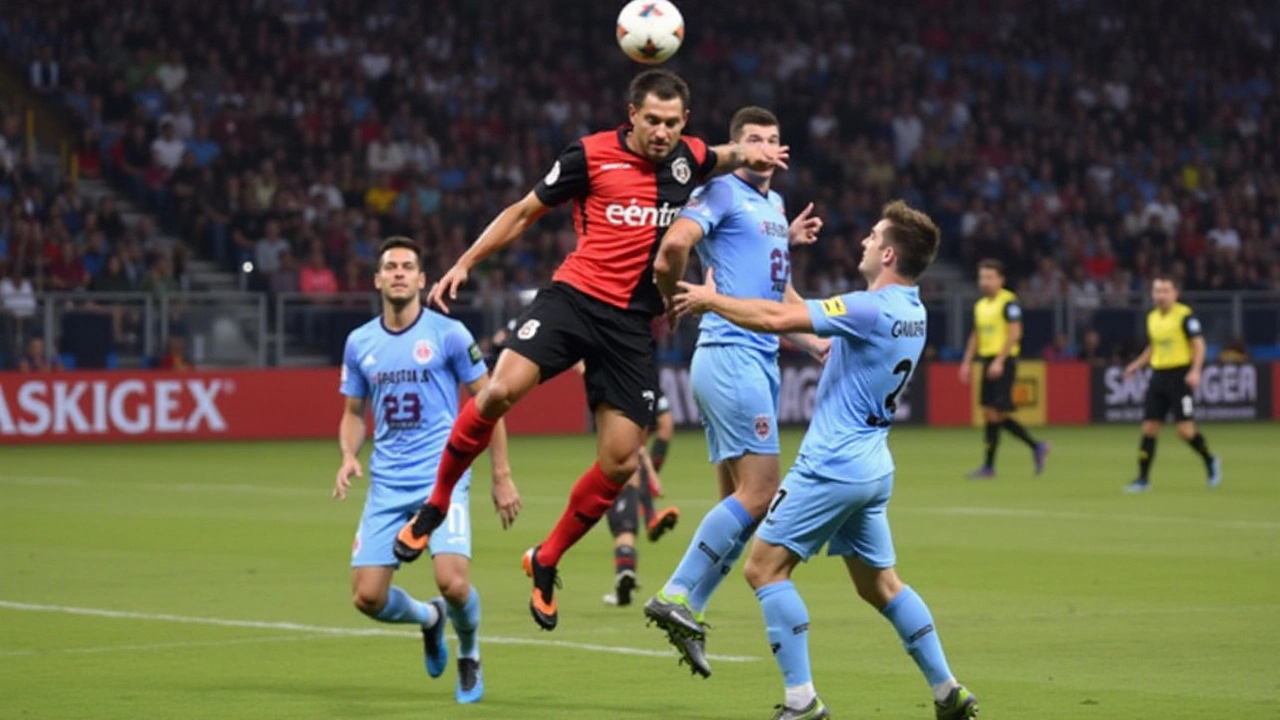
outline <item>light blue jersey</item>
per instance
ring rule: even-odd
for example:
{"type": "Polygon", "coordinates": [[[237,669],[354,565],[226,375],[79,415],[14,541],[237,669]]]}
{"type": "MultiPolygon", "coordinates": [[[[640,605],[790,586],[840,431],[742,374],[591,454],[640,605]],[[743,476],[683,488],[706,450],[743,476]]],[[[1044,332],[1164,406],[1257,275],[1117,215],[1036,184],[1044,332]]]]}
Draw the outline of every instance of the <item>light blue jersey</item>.
{"type": "Polygon", "coordinates": [[[848,481],[870,480],[891,474],[895,467],[886,441],[899,394],[904,390],[921,357],[926,339],[926,311],[916,287],[893,285],[871,292],[855,292],[819,301],[807,301],[816,335],[833,338],[831,352],[816,391],[813,416],[796,461],[796,469],[811,476],[848,481]]]}
{"type": "MultiPolygon", "coordinates": [[[[701,320],[698,346],[691,363],[694,397],[705,427],[710,462],[716,463],[749,454],[778,455],[777,412],[780,383],[776,357],[780,343],[775,335],[747,331],[712,313],[705,313],[701,320]]],[[[764,194],[735,174],[716,178],[697,190],[680,215],[699,224],[705,237],[695,246],[703,267],[713,269],[718,292],[732,297],[783,301],[790,279],[788,227],[782,198],[773,190],[764,194]]]]}
{"type": "MultiPolygon", "coordinates": [[[[388,331],[379,317],[352,331],[347,339],[341,375],[341,394],[371,401],[375,421],[374,444],[370,465],[370,488],[352,549],[352,566],[399,566],[391,549],[397,532],[429,496],[439,463],[459,407],[458,385],[472,383],[484,376],[486,368],[475,340],[460,322],[424,309],[414,323],[400,332],[388,331]]],[[[455,487],[445,524],[431,536],[430,554],[447,553],[471,557],[471,532],[468,507],[470,480],[469,471],[455,487]]]]}
{"type": "Polygon", "coordinates": [[[915,288],[895,285],[872,292],[858,292],[807,303],[816,334],[833,339],[831,351],[816,392],[813,417],[796,461],[784,480],[757,534],[761,541],[788,548],[806,560],[827,544],[830,555],[858,557],[870,567],[885,568],[895,565],[895,552],[886,510],[892,494],[894,463],[886,441],[898,397],[906,386],[922,354],[926,333],[926,313],[915,288]]]}
{"type": "MultiPolygon", "coordinates": [[[[782,301],[790,279],[790,265],[787,222],[783,200],[779,194],[771,190],[764,194],[736,175],[731,174],[714,179],[696,190],[679,216],[696,222],[702,229],[705,237],[695,246],[703,267],[713,269],[718,292],[727,296],[782,301]]],[[[713,313],[707,313],[701,319],[698,345],[739,345],[774,354],[779,349],[777,336],[744,330],[713,313]]]]}
{"type": "Polygon", "coordinates": [[[437,466],[459,408],[458,385],[474,383],[486,373],[481,352],[470,333],[460,322],[424,309],[416,321],[400,332],[390,332],[379,317],[352,331],[346,340],[340,392],[347,397],[370,399],[375,421],[374,446],[370,464],[372,482],[390,486],[421,488],[433,485],[437,466]]]}

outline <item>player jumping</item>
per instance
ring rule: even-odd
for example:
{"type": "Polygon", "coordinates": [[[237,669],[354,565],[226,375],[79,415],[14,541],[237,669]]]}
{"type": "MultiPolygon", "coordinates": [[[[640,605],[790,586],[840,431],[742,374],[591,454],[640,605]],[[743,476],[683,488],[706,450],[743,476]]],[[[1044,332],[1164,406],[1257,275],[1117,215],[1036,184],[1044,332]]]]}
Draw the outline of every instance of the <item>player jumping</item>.
{"type": "Polygon", "coordinates": [[[812,332],[835,339],[816,392],[813,417],[796,460],[768,510],[746,562],[746,577],[760,602],[767,625],[768,640],[784,676],[786,696],[774,720],[813,720],[831,715],[813,687],[808,652],[809,615],[790,577],[794,567],[829,543],[828,554],[843,556],[858,594],[890,621],[932,688],[938,720],[960,720],[978,716],[977,699],[950,673],[932,615],[920,596],[898,578],[886,509],[893,489],[894,462],[886,441],[899,397],[919,361],[926,339],[926,313],[915,282],[936,256],[940,232],[929,217],[898,200],[884,207],[882,217],[862,243],[864,255],[859,267],[870,289],[797,305],[718,295],[711,271],[704,286],[681,283],[675,306],[679,312],[713,312],[731,323],[760,333],[812,332]]]}
{"type": "Polygon", "coordinates": [[[648,70],[635,77],[629,91],[628,124],[582,138],[565,149],[533,192],[504,209],[431,291],[430,300],[445,309],[476,264],[507,246],[551,207],[573,200],[578,245],[520,318],[515,334],[497,360],[491,383],[463,407],[449,437],[431,498],[397,536],[397,556],[407,561],[417,557],[445,518],[450,492],[462,474],[489,443],[496,422],[532,388],[585,360],[585,382],[599,437],[597,459],[574,484],[566,510],[545,540],[525,553],[523,564],[533,584],[529,608],[536,623],[545,630],[555,629],[558,619],[555,595],[560,557],[601,519],[636,469],[645,428],[652,422],[657,390],[656,351],[648,323],[664,309],[651,277],[655,244],[697,185],[712,174],[732,171],[746,164],[759,169],[786,164],[786,147],[774,152],[732,144],[710,148],[699,139],[681,136],[688,117],[689,87],[680,77],[665,70],[648,70]]]}
{"type": "MultiPolygon", "coordinates": [[[[383,298],[383,315],[351,332],[346,341],[341,376],[341,392],[346,398],[338,436],[343,457],[332,495],[345,500],[353,476],[363,476],[358,454],[366,436],[366,403],[372,399],[375,424],[370,487],[352,551],[354,607],[380,622],[417,624],[422,628],[427,673],[434,678],[443,674],[449,656],[444,636],[446,614],[458,635],[458,679],[455,696],[458,703],[477,703],[484,694],[478,639],[481,599],[469,579],[471,524],[469,516],[469,475],[451,491],[446,524],[430,541],[436,581],[443,597],[423,603],[390,582],[399,564],[392,551],[396,532],[419,508],[432,489],[432,471],[439,460],[458,405],[458,385],[465,385],[474,396],[490,382],[477,345],[463,324],[424,309],[419,298],[425,284],[419,248],[408,238],[392,237],[382,245],[375,283],[383,298]]],[[[499,422],[494,429],[492,448],[493,501],[505,529],[514,521],[522,505],[508,465],[505,429],[499,422]]]]}
{"type": "MultiPolygon", "coordinates": [[[[702,641],[682,631],[690,618],[705,628],[705,611],[710,598],[737,561],[778,488],[780,478],[777,418],[780,383],[777,361],[780,340],[774,335],[745,331],[713,314],[702,316],[697,349],[690,364],[694,397],[704,423],[710,460],[715,466],[723,500],[704,517],[678,566],[661,591],[646,603],[644,614],[666,632],[692,670],[706,678],[711,672],[702,641]]],[[[822,223],[808,207],[788,224],[782,197],[770,189],[772,169],[759,172],[744,168],[700,187],[664,237],[655,266],[655,280],[669,302],[685,273],[690,248],[696,248],[703,267],[715,270],[721,291],[729,296],[804,303],[790,284],[790,244],[814,241],[822,223]]],[[[773,113],[763,108],[746,106],[735,113],[730,124],[730,138],[745,145],[780,146],[779,122],[773,113]]],[[[830,342],[809,335],[790,338],[818,358],[826,352],[830,342]]]]}
{"type": "Polygon", "coordinates": [[[1126,379],[1149,364],[1153,368],[1146,393],[1139,457],[1139,472],[1137,478],[1124,487],[1130,494],[1150,490],[1149,470],[1155,455],[1157,437],[1163,423],[1172,413],[1177,433],[1202,459],[1206,468],[1208,488],[1216,488],[1221,482],[1221,462],[1209,450],[1204,436],[1198,432],[1194,418],[1194,393],[1199,387],[1206,351],[1200,323],[1189,306],[1178,302],[1178,290],[1172,276],[1162,275],[1153,280],[1151,292],[1154,308],[1147,316],[1148,345],[1142,354],[1125,368],[1126,379]]]}

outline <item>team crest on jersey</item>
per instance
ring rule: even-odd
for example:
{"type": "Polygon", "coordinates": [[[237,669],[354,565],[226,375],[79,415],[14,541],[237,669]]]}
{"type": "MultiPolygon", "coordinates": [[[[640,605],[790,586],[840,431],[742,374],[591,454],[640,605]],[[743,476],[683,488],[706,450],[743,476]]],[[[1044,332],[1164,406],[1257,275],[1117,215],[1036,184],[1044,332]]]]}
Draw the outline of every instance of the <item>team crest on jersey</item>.
{"type": "Polygon", "coordinates": [[[561,163],[557,160],[544,178],[543,183],[548,186],[554,185],[559,179],[561,172],[561,163]]]}
{"type": "Polygon", "coordinates": [[[427,340],[420,340],[415,343],[413,351],[413,358],[416,363],[420,365],[425,365],[429,362],[433,355],[433,349],[427,340]]]}
{"type": "Polygon", "coordinates": [[[676,159],[672,164],[671,169],[673,177],[677,182],[683,185],[688,183],[692,177],[692,171],[686,158],[681,157],[676,159]]]}
{"type": "Polygon", "coordinates": [[[517,332],[518,339],[527,341],[535,336],[540,326],[540,322],[535,319],[530,319],[521,326],[517,332]]]}
{"type": "Polygon", "coordinates": [[[756,415],[754,426],[756,436],[761,440],[766,440],[771,434],[772,430],[768,415],[764,414],[756,415]]]}

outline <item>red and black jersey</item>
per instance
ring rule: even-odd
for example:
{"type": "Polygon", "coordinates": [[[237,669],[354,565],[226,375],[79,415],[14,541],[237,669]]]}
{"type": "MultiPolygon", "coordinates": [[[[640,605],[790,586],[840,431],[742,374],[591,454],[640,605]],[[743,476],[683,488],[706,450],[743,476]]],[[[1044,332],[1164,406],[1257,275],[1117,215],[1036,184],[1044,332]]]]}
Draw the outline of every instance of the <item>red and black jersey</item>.
{"type": "Polygon", "coordinates": [[[552,279],[565,283],[590,296],[620,308],[643,311],[655,315],[663,311],[661,299],[651,276],[659,239],[687,201],[695,187],[706,179],[716,164],[716,156],[701,139],[684,136],[664,160],[657,165],[627,148],[626,139],[630,126],[586,136],[567,147],[534,191],[540,202],[552,207],[574,199],[574,222],[578,240],[576,249],[568,255],[552,279]]]}

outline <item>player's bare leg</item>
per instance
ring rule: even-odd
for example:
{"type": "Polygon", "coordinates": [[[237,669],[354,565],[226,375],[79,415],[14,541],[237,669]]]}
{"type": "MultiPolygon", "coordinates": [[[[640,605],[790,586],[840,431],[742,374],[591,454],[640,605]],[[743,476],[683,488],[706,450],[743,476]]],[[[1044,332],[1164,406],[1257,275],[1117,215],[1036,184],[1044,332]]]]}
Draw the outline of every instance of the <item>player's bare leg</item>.
{"type": "Polygon", "coordinates": [[[845,558],[847,568],[859,595],[893,624],[904,644],[905,649],[915,662],[930,685],[934,696],[937,720],[963,720],[978,716],[977,698],[955,680],[948,666],[932,615],[921,597],[910,587],[902,583],[894,568],[879,568],[870,566],[857,557],[850,556],[845,558]]]}
{"type": "MultiPolygon", "coordinates": [[[[458,677],[454,695],[457,702],[465,704],[477,702],[483,697],[484,687],[479,648],[478,635],[480,620],[480,597],[470,581],[470,560],[464,555],[448,553],[438,553],[434,558],[434,570],[436,581],[446,605],[446,612],[458,636],[458,657],[457,661],[458,677]]],[[[439,643],[443,645],[443,623],[439,623],[439,643]]]]}
{"type": "Polygon", "coordinates": [[[446,603],[440,598],[425,602],[416,600],[403,590],[391,584],[395,569],[391,566],[364,566],[353,568],[352,577],[353,603],[357,610],[369,617],[380,622],[417,624],[421,627],[424,644],[424,661],[428,674],[434,678],[442,674],[447,664],[447,647],[443,640],[444,619],[446,612],[446,603]]]}
{"type": "Polygon", "coordinates": [[[533,581],[530,609],[535,622],[544,630],[553,630],[559,620],[554,594],[559,581],[556,567],[562,555],[589,531],[603,517],[638,466],[638,451],[644,440],[644,428],[609,403],[600,403],[595,412],[598,441],[598,460],[579,478],[571,491],[568,507],[543,543],[527,551],[524,557],[524,568],[533,581]]]}
{"type": "Polygon", "coordinates": [[[541,372],[538,364],[515,352],[505,349],[499,356],[490,380],[480,392],[464,404],[454,423],[439,465],[433,492],[415,518],[398,533],[397,542],[421,553],[428,545],[430,536],[445,519],[457,482],[480,454],[489,446],[496,423],[541,381],[541,372]]]}
{"type": "Polygon", "coordinates": [[[787,548],[769,543],[757,538],[752,544],[744,570],[746,580],[757,596],[765,619],[768,639],[776,662],[784,677],[785,699],[774,718],[780,720],[817,720],[831,715],[814,688],[808,651],[809,615],[806,607],[790,578],[793,570],[800,560],[799,556],[787,548]]]}

